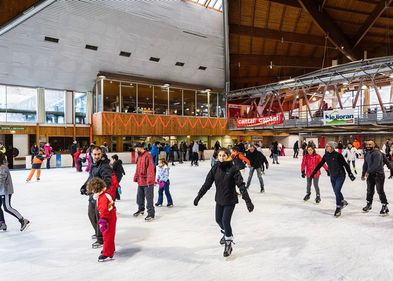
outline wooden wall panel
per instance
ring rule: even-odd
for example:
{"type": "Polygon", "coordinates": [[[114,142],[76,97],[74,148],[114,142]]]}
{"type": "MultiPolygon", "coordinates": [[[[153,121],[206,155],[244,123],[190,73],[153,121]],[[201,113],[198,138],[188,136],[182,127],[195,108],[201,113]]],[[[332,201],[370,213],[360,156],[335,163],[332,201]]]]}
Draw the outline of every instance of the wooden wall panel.
{"type": "MultiPolygon", "coordinates": [[[[61,126],[52,126],[22,125],[0,125],[0,134],[36,134],[38,130],[40,135],[55,136],[74,137],[74,128],[72,125],[67,127],[61,126]]],[[[89,127],[75,127],[75,136],[82,137],[89,137],[89,127]]]]}
{"type": "Polygon", "coordinates": [[[96,136],[160,136],[167,136],[171,135],[175,136],[194,135],[200,135],[219,136],[226,135],[230,132],[227,129],[227,120],[223,118],[189,117],[139,114],[123,113],[101,112],[93,114],[93,134],[96,136]]]}

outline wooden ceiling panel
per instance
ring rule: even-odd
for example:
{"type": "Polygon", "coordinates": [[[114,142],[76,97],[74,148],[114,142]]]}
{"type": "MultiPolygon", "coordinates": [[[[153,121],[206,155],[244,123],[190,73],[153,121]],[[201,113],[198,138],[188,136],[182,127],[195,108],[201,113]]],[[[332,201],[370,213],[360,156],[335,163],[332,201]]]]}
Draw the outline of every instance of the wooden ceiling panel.
{"type": "Polygon", "coordinates": [[[8,0],[10,1],[0,1],[0,27],[6,24],[16,17],[20,15],[31,7],[43,1],[37,0],[24,0],[12,1],[8,0]]]}
{"type": "Polygon", "coordinates": [[[254,9],[254,1],[257,1],[255,0],[241,0],[241,16],[240,23],[243,25],[248,25],[252,26],[253,25],[254,9]]]}
{"type": "Polygon", "coordinates": [[[285,12],[284,18],[281,31],[292,32],[294,29],[294,27],[299,16],[301,10],[299,9],[288,7],[287,8],[285,12]]]}
{"type": "Polygon", "coordinates": [[[229,36],[229,52],[230,54],[234,53],[238,53],[239,52],[238,48],[239,44],[239,35],[231,34],[229,36]]]}
{"type": "Polygon", "coordinates": [[[228,14],[229,22],[233,24],[239,24],[240,22],[240,15],[239,11],[240,11],[241,0],[230,1],[230,9],[228,10],[228,14]]]}
{"type": "Polygon", "coordinates": [[[275,3],[272,3],[271,6],[270,10],[270,14],[268,23],[267,28],[275,30],[280,30],[282,15],[283,17],[284,7],[283,5],[279,5],[275,3]]]}
{"type": "Polygon", "coordinates": [[[251,53],[254,54],[262,54],[263,43],[263,39],[262,38],[254,37],[253,41],[252,39],[251,53]]]}
{"type": "Polygon", "coordinates": [[[270,40],[265,40],[265,42],[263,52],[264,55],[274,55],[276,41],[270,40]]]}
{"type": "Polygon", "coordinates": [[[249,36],[239,36],[239,54],[249,54],[251,50],[250,51],[250,47],[251,37],[249,36]]]}
{"type": "Polygon", "coordinates": [[[259,71],[259,66],[257,65],[251,65],[253,66],[249,66],[248,71],[247,77],[254,77],[258,75],[259,71]]]}
{"type": "Polygon", "coordinates": [[[256,1],[255,14],[254,26],[264,28],[265,26],[266,18],[267,20],[268,16],[270,2],[266,1],[256,1]]]}

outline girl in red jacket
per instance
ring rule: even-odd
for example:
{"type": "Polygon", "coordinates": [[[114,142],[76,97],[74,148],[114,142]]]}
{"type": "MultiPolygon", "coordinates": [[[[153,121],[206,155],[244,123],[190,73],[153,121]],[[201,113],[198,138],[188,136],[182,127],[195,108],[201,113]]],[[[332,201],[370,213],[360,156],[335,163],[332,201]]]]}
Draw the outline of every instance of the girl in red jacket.
{"type": "MultiPolygon", "coordinates": [[[[311,178],[311,174],[322,158],[319,154],[316,153],[315,148],[314,146],[310,145],[308,145],[306,149],[308,153],[304,155],[302,161],[301,168],[301,172],[302,178],[308,177],[307,178],[307,191],[306,195],[303,200],[306,201],[310,199],[311,191],[311,183],[313,182],[316,193],[316,197],[315,201],[317,204],[321,202],[320,194],[320,190],[318,184],[321,173],[320,171],[317,172],[313,178],[311,178]]],[[[329,175],[328,168],[327,164],[322,165],[329,175]]]]}
{"type": "Polygon", "coordinates": [[[99,216],[98,224],[103,235],[103,249],[100,256],[98,257],[98,261],[101,262],[112,259],[115,251],[115,236],[117,216],[116,215],[116,209],[111,195],[106,192],[107,188],[105,182],[101,179],[96,177],[89,181],[87,188],[89,193],[98,194],[97,205],[97,209],[99,216]]]}

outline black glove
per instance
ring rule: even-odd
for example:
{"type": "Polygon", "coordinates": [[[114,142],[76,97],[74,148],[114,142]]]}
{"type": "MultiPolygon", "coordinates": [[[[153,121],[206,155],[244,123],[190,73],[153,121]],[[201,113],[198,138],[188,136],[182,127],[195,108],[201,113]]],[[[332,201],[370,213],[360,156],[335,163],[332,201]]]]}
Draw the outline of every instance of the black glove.
{"type": "Polygon", "coordinates": [[[80,189],[81,196],[82,195],[87,195],[87,191],[86,184],[84,184],[80,189]]]}
{"type": "Polygon", "coordinates": [[[194,204],[193,202],[194,206],[198,206],[199,200],[201,199],[200,195],[197,195],[195,199],[194,200],[194,204]]]}
{"type": "Polygon", "coordinates": [[[354,175],[351,173],[350,172],[349,177],[351,180],[352,181],[354,181],[356,179],[354,175]]]}
{"type": "Polygon", "coordinates": [[[270,163],[266,162],[266,171],[269,167],[269,164],[270,163]]]}
{"type": "Polygon", "coordinates": [[[301,177],[304,178],[306,177],[306,175],[305,171],[302,171],[301,173],[301,177]]]}
{"type": "Polygon", "coordinates": [[[329,176],[330,178],[330,172],[328,171],[326,171],[328,177],[329,176]]]}
{"type": "Polygon", "coordinates": [[[247,201],[246,204],[248,211],[251,212],[254,210],[254,206],[252,202],[251,201],[247,201]]]}

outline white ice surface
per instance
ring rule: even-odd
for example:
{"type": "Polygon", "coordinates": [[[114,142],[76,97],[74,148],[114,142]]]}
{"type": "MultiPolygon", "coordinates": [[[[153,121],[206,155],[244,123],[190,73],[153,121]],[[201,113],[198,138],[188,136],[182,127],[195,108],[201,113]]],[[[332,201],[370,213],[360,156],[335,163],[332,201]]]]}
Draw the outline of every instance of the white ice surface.
{"type": "MultiPolygon", "coordinates": [[[[342,191],[349,204],[340,218],[333,218],[335,205],[333,193],[325,171],[320,180],[322,202],[318,205],[313,203],[315,191],[309,203],[302,200],[305,193],[305,180],[300,177],[300,159],[289,158],[280,158],[281,165],[272,165],[264,177],[266,193],[260,195],[256,175],[249,193],[255,205],[254,213],[248,213],[243,199],[236,207],[232,225],[236,244],[232,256],[226,260],[222,255],[223,248],[219,243],[221,235],[214,219],[214,187],[202,198],[198,207],[194,207],[192,203],[209,169],[209,161],[202,162],[200,167],[190,167],[188,163],[171,167],[171,189],[175,206],[172,210],[165,207],[156,208],[156,220],[147,224],[142,217],[135,218],[131,215],[136,209],[136,185],[131,181],[136,165],[125,165],[126,175],[122,182],[123,191],[122,200],[117,203],[118,217],[115,260],[98,264],[99,249],[91,249],[93,231],[87,216],[87,198],[79,194],[79,188],[87,177],[87,173],[77,173],[70,168],[42,170],[41,182],[24,183],[28,170],[12,171],[15,190],[12,205],[33,223],[25,232],[20,233],[18,221],[6,213],[8,231],[0,233],[0,281],[36,280],[232,280],[393,280],[393,226],[392,217],[379,217],[380,204],[376,193],[373,211],[367,214],[360,212],[365,203],[365,184],[358,175],[354,183],[347,178],[342,191]]],[[[393,197],[392,180],[385,179],[388,199],[393,197]]],[[[357,165],[360,172],[361,159],[357,165]]]]}

